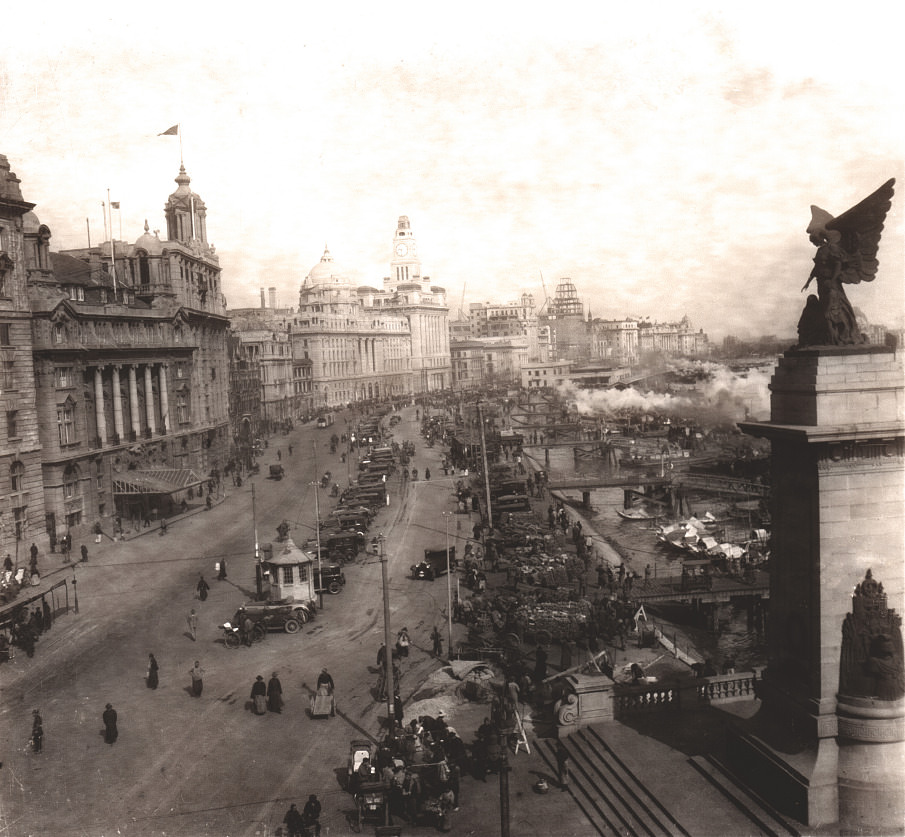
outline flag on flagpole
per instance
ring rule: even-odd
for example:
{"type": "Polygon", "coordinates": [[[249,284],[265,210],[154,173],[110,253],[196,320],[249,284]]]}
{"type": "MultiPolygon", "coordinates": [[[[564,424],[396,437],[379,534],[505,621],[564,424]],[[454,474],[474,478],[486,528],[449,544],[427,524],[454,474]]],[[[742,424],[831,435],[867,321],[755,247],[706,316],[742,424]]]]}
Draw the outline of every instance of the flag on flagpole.
{"type": "Polygon", "coordinates": [[[173,135],[179,135],[179,124],[177,123],[158,135],[158,136],[173,135]]]}
{"type": "Polygon", "coordinates": [[[120,202],[111,202],[110,204],[111,208],[119,210],[120,208],[120,202]]]}

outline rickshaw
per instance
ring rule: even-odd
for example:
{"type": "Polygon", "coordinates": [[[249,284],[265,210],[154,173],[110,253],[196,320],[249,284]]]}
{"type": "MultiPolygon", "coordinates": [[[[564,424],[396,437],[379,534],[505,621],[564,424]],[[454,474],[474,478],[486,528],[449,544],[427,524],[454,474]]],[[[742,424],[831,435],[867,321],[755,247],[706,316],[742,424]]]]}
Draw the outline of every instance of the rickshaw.
{"type": "Polygon", "coordinates": [[[347,790],[353,793],[357,791],[360,780],[358,772],[362,762],[366,758],[373,762],[372,756],[374,755],[372,744],[369,740],[358,739],[350,740],[349,756],[347,766],[347,790]]]}

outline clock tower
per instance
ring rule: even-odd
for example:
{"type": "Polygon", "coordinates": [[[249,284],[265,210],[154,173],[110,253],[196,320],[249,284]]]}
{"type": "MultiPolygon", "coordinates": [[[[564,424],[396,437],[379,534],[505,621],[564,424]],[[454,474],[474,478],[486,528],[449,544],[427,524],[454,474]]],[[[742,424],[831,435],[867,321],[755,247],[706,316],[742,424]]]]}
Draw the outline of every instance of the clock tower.
{"type": "Polygon", "coordinates": [[[393,240],[393,253],[391,263],[391,276],[388,283],[394,291],[401,284],[422,284],[430,279],[421,276],[421,264],[417,252],[417,245],[407,216],[399,216],[397,227],[393,240]]]}

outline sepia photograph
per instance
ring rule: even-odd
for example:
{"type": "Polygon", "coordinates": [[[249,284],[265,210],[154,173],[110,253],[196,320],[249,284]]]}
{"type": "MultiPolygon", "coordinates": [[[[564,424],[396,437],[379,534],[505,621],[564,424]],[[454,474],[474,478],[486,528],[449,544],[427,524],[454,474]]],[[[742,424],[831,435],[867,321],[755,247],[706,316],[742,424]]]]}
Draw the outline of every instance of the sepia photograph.
{"type": "Polygon", "coordinates": [[[19,7],[3,11],[0,105],[0,837],[319,837],[451,834],[510,837],[892,835],[905,833],[905,360],[905,102],[900,19],[891,4],[742,6],[692,0],[619,8],[579,1],[543,8],[496,3],[385,5],[339,3],[207,8],[198,5],[19,7]]]}

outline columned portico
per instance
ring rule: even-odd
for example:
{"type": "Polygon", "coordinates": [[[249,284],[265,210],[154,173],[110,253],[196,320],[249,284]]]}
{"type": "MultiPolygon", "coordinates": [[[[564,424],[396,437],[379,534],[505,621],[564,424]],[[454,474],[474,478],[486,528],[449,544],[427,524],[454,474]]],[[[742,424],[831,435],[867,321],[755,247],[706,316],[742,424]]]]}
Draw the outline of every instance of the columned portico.
{"type": "Polygon", "coordinates": [[[140,433],[140,418],[137,387],[137,366],[133,364],[129,366],[128,377],[129,375],[129,391],[131,422],[131,429],[136,439],[140,433]]]}
{"type": "Polygon", "coordinates": [[[97,434],[101,446],[105,446],[107,442],[105,410],[104,409],[103,382],[103,367],[96,367],[94,373],[95,417],[96,415],[97,434]]]}
{"type": "Polygon", "coordinates": [[[144,380],[145,398],[147,426],[149,433],[153,433],[155,425],[154,414],[154,405],[151,364],[147,364],[144,368],[144,380]]]}
{"type": "Polygon", "coordinates": [[[119,441],[122,441],[124,437],[124,430],[122,404],[121,386],[120,377],[120,366],[115,364],[112,368],[113,382],[113,396],[114,429],[119,441]]]}
{"type": "Polygon", "coordinates": [[[170,424],[168,398],[168,368],[166,363],[162,363],[159,368],[159,388],[161,411],[164,433],[170,433],[170,424]]]}

